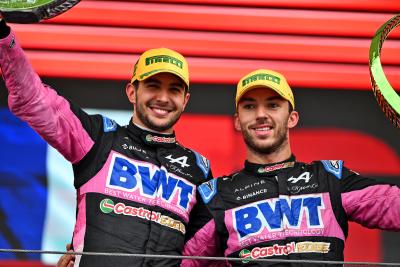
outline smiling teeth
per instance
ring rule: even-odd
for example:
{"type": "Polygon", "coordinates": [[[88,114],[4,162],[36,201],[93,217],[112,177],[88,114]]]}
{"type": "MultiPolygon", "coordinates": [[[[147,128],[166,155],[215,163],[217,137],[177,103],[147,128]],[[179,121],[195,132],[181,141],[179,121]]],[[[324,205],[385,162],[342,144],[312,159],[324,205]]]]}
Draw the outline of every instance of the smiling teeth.
{"type": "Polygon", "coordinates": [[[263,131],[267,131],[271,129],[270,127],[263,127],[261,128],[256,128],[256,130],[263,131]]]}
{"type": "Polygon", "coordinates": [[[163,109],[153,108],[154,111],[158,113],[164,114],[168,113],[168,111],[163,109]]]}

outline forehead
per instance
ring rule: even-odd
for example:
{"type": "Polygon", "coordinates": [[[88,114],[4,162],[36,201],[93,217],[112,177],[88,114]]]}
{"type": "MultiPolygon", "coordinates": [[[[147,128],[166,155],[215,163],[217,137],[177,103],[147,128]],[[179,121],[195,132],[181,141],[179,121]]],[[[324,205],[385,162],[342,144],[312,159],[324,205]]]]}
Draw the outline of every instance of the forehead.
{"type": "Polygon", "coordinates": [[[272,97],[277,98],[275,97],[279,97],[283,99],[280,95],[273,90],[269,88],[265,87],[257,87],[248,91],[241,97],[241,101],[246,100],[263,100],[268,99],[272,97]]]}

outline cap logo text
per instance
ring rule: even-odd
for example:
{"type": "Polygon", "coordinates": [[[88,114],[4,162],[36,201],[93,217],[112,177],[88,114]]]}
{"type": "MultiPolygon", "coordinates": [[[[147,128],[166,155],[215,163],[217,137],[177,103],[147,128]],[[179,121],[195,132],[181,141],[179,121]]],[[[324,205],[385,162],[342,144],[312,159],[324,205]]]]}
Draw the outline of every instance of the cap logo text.
{"type": "Polygon", "coordinates": [[[175,65],[181,69],[183,68],[183,62],[180,60],[174,57],[166,55],[160,55],[158,56],[154,56],[146,58],[145,61],[146,66],[149,65],[162,62],[169,63],[175,65]]]}
{"type": "Polygon", "coordinates": [[[278,77],[270,74],[266,74],[258,73],[260,74],[255,74],[247,78],[242,81],[242,85],[243,87],[250,83],[254,82],[258,80],[268,80],[273,82],[277,84],[280,84],[280,80],[282,80],[278,77]]]}

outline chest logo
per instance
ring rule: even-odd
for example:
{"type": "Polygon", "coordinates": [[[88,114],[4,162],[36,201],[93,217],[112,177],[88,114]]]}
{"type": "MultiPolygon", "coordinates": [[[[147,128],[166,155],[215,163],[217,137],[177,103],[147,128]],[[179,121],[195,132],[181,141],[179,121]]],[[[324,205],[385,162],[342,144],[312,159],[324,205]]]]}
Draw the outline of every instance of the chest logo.
{"type": "Polygon", "coordinates": [[[167,159],[171,162],[169,163],[175,163],[179,164],[182,168],[187,167],[191,166],[188,163],[187,165],[187,160],[188,160],[187,156],[182,156],[178,158],[172,158],[172,154],[170,155],[169,155],[165,158],[167,159]]]}
{"type": "Polygon", "coordinates": [[[137,161],[119,156],[114,156],[111,165],[107,179],[107,187],[129,193],[136,193],[143,197],[154,199],[159,198],[167,202],[170,202],[176,199],[178,205],[182,208],[186,210],[189,208],[189,204],[195,199],[195,186],[186,180],[170,173],[163,167],[159,167],[148,163],[137,161]]]}
{"type": "Polygon", "coordinates": [[[265,200],[242,207],[233,210],[234,226],[239,236],[239,240],[246,238],[246,237],[258,234],[264,231],[273,232],[281,231],[284,229],[300,229],[304,220],[307,228],[323,228],[323,224],[321,212],[325,207],[323,201],[322,196],[318,194],[318,195],[301,196],[291,197],[283,197],[265,200]]]}
{"type": "Polygon", "coordinates": [[[301,180],[304,180],[305,183],[308,183],[310,180],[312,176],[309,172],[306,172],[302,173],[299,177],[295,178],[296,177],[291,177],[287,180],[292,183],[296,183],[301,180]]]}

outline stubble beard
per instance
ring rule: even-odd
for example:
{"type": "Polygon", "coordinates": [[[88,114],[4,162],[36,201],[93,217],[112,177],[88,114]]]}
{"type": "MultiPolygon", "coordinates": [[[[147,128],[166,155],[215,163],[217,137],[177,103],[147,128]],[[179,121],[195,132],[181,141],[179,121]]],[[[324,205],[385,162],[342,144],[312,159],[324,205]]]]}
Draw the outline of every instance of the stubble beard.
{"type": "Polygon", "coordinates": [[[137,105],[136,108],[136,114],[140,121],[142,121],[145,126],[149,129],[154,131],[161,132],[165,131],[171,128],[176,124],[180,117],[182,113],[183,112],[175,112],[171,118],[169,120],[162,124],[156,123],[150,119],[150,117],[147,112],[146,114],[146,109],[145,104],[143,105],[137,105]]]}
{"type": "Polygon", "coordinates": [[[284,148],[288,141],[287,134],[288,129],[286,125],[284,125],[279,131],[278,129],[276,140],[271,144],[262,144],[256,140],[251,135],[248,129],[243,127],[242,129],[242,133],[244,140],[244,141],[248,148],[254,152],[255,153],[261,155],[269,155],[280,150],[284,148]]]}

